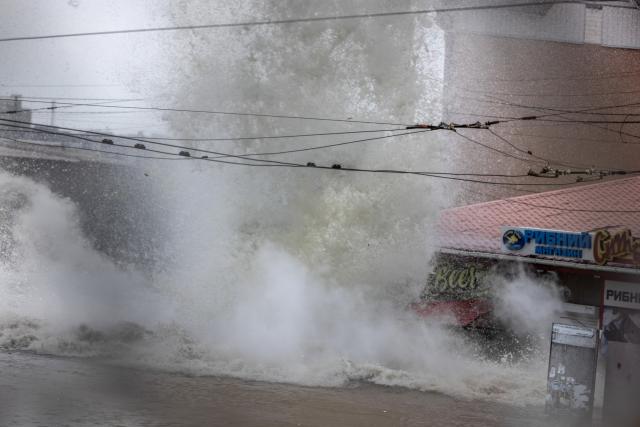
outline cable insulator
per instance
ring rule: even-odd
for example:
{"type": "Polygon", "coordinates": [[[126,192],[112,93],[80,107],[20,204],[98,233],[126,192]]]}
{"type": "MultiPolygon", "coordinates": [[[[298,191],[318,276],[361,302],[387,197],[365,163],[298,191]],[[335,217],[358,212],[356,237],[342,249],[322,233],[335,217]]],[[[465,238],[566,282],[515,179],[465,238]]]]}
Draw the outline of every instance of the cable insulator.
{"type": "Polygon", "coordinates": [[[334,169],[342,169],[342,166],[339,164],[333,164],[331,168],[334,169]]]}
{"type": "Polygon", "coordinates": [[[441,127],[432,125],[426,124],[416,124],[411,126],[407,126],[404,128],[408,130],[413,129],[427,129],[432,130],[441,129],[439,128],[441,127]]]}
{"type": "Polygon", "coordinates": [[[312,162],[309,162],[305,165],[308,167],[316,167],[316,164],[312,162]]]}
{"type": "Polygon", "coordinates": [[[465,125],[453,125],[456,127],[463,127],[475,129],[479,129],[483,127],[483,126],[478,120],[477,122],[465,125]]]}
{"type": "Polygon", "coordinates": [[[206,159],[210,158],[206,155],[204,155],[200,157],[202,158],[200,159],[206,159]]]}
{"type": "Polygon", "coordinates": [[[106,139],[106,138],[102,140],[101,143],[106,144],[112,145],[114,144],[113,140],[109,139],[106,139]]]}
{"type": "Polygon", "coordinates": [[[191,157],[190,153],[187,151],[180,151],[179,154],[181,156],[187,157],[191,157]]]}
{"type": "Polygon", "coordinates": [[[144,149],[142,150],[146,149],[145,145],[144,145],[140,143],[136,143],[134,146],[134,148],[139,149],[144,149]]]}

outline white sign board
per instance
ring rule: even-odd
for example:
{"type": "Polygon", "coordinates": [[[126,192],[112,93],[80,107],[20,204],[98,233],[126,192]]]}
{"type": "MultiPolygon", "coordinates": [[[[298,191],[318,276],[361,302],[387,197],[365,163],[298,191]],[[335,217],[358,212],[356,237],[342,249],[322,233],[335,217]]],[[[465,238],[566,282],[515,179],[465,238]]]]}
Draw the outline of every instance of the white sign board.
{"type": "Polygon", "coordinates": [[[604,306],[627,308],[640,310],[640,284],[631,283],[629,282],[605,281],[604,300],[604,306]]]}

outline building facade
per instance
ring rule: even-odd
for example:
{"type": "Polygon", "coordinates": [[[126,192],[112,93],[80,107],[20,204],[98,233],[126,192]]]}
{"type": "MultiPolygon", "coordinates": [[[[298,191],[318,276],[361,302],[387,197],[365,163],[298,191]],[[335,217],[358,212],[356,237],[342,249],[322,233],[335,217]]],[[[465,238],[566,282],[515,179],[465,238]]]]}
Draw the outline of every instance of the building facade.
{"type": "MultiPolygon", "coordinates": [[[[636,423],[640,420],[640,411],[635,403],[640,389],[640,177],[628,178],[465,206],[444,211],[441,216],[438,229],[439,252],[433,261],[433,269],[421,297],[421,302],[414,306],[418,313],[427,316],[449,310],[460,325],[467,328],[485,327],[491,317],[492,303],[492,287],[497,282],[524,273],[534,280],[553,281],[563,292],[566,312],[561,313],[563,332],[575,330],[574,340],[584,340],[584,328],[590,328],[597,333],[590,337],[594,353],[586,358],[594,357],[593,371],[584,370],[585,363],[574,363],[593,384],[586,384],[591,406],[595,384],[595,357],[600,357],[603,366],[604,390],[603,413],[608,425],[624,425],[629,422],[636,423]]],[[[558,372],[551,359],[549,374],[558,372]]],[[[553,329],[553,337],[559,336],[554,322],[553,329]]],[[[589,348],[581,343],[577,348],[589,348]]]]}

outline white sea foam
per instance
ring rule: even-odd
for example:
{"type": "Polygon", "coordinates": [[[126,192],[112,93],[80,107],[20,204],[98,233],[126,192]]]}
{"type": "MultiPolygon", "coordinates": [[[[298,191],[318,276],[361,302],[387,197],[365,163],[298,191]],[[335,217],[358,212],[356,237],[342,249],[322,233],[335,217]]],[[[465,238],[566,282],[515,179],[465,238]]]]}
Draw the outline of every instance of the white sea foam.
{"type": "MultiPolygon", "coordinates": [[[[192,162],[148,163],[143,166],[159,191],[170,226],[165,232],[168,262],[149,274],[123,270],[92,247],[79,229],[76,206],[30,180],[0,173],[1,234],[6,240],[0,263],[0,348],[79,356],[98,356],[114,362],[199,375],[230,375],[243,378],[321,386],[339,386],[355,381],[441,392],[466,398],[485,398],[517,404],[542,404],[544,392],[544,357],[522,362],[484,360],[468,342],[441,325],[413,317],[405,307],[416,298],[428,271],[428,260],[432,252],[431,227],[440,208],[450,203],[451,188],[418,177],[324,172],[312,169],[253,168],[192,162]]],[[[385,118],[394,122],[439,122],[444,61],[444,35],[427,15],[400,27],[382,19],[371,32],[368,21],[279,27],[260,27],[251,32],[234,30],[211,37],[203,33],[182,33],[171,40],[174,69],[164,71],[163,90],[189,106],[225,110],[280,112],[327,117],[385,118]]],[[[436,132],[287,156],[285,160],[381,169],[446,170],[452,158],[436,132]]],[[[221,116],[188,116],[176,114],[166,117],[176,135],[198,137],[278,134],[351,130],[352,126],[309,121],[221,116]]],[[[211,2],[176,2],[175,19],[216,20],[220,17],[309,15],[304,3],[266,3],[257,10],[211,2]]],[[[213,145],[213,149],[239,154],[248,151],[274,151],[356,139],[347,135],[336,139],[321,137],[299,140],[251,141],[213,145]]],[[[381,127],[359,125],[358,130],[381,127]]],[[[326,7],[343,8],[332,1],[326,7]]]]}
{"type": "Polygon", "coordinates": [[[460,336],[438,324],[418,319],[398,307],[395,300],[378,300],[382,292],[369,293],[366,285],[329,283],[326,268],[315,271],[277,244],[264,242],[238,259],[245,266],[230,286],[213,278],[201,287],[165,283],[172,280],[168,275],[163,286],[152,286],[138,274],[119,270],[112,262],[93,250],[79,232],[74,204],[53,194],[41,185],[2,173],[0,177],[5,201],[18,197],[24,201],[19,207],[14,204],[11,216],[12,247],[3,257],[1,278],[3,302],[0,324],[0,347],[64,355],[99,357],[117,363],[202,375],[230,375],[248,379],[285,382],[317,386],[342,386],[354,380],[445,393],[465,398],[481,398],[520,404],[540,404],[544,392],[544,363],[494,363],[479,357],[460,336]]]}

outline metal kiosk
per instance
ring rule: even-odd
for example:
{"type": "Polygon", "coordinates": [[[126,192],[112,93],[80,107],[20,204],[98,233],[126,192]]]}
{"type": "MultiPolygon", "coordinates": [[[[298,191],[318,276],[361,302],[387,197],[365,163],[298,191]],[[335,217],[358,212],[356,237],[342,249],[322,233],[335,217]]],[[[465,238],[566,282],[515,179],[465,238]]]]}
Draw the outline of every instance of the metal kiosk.
{"type": "Polygon", "coordinates": [[[545,407],[548,414],[564,421],[563,425],[590,425],[593,407],[596,371],[598,340],[597,328],[554,323],[552,327],[552,332],[549,362],[547,393],[545,407]]]}

